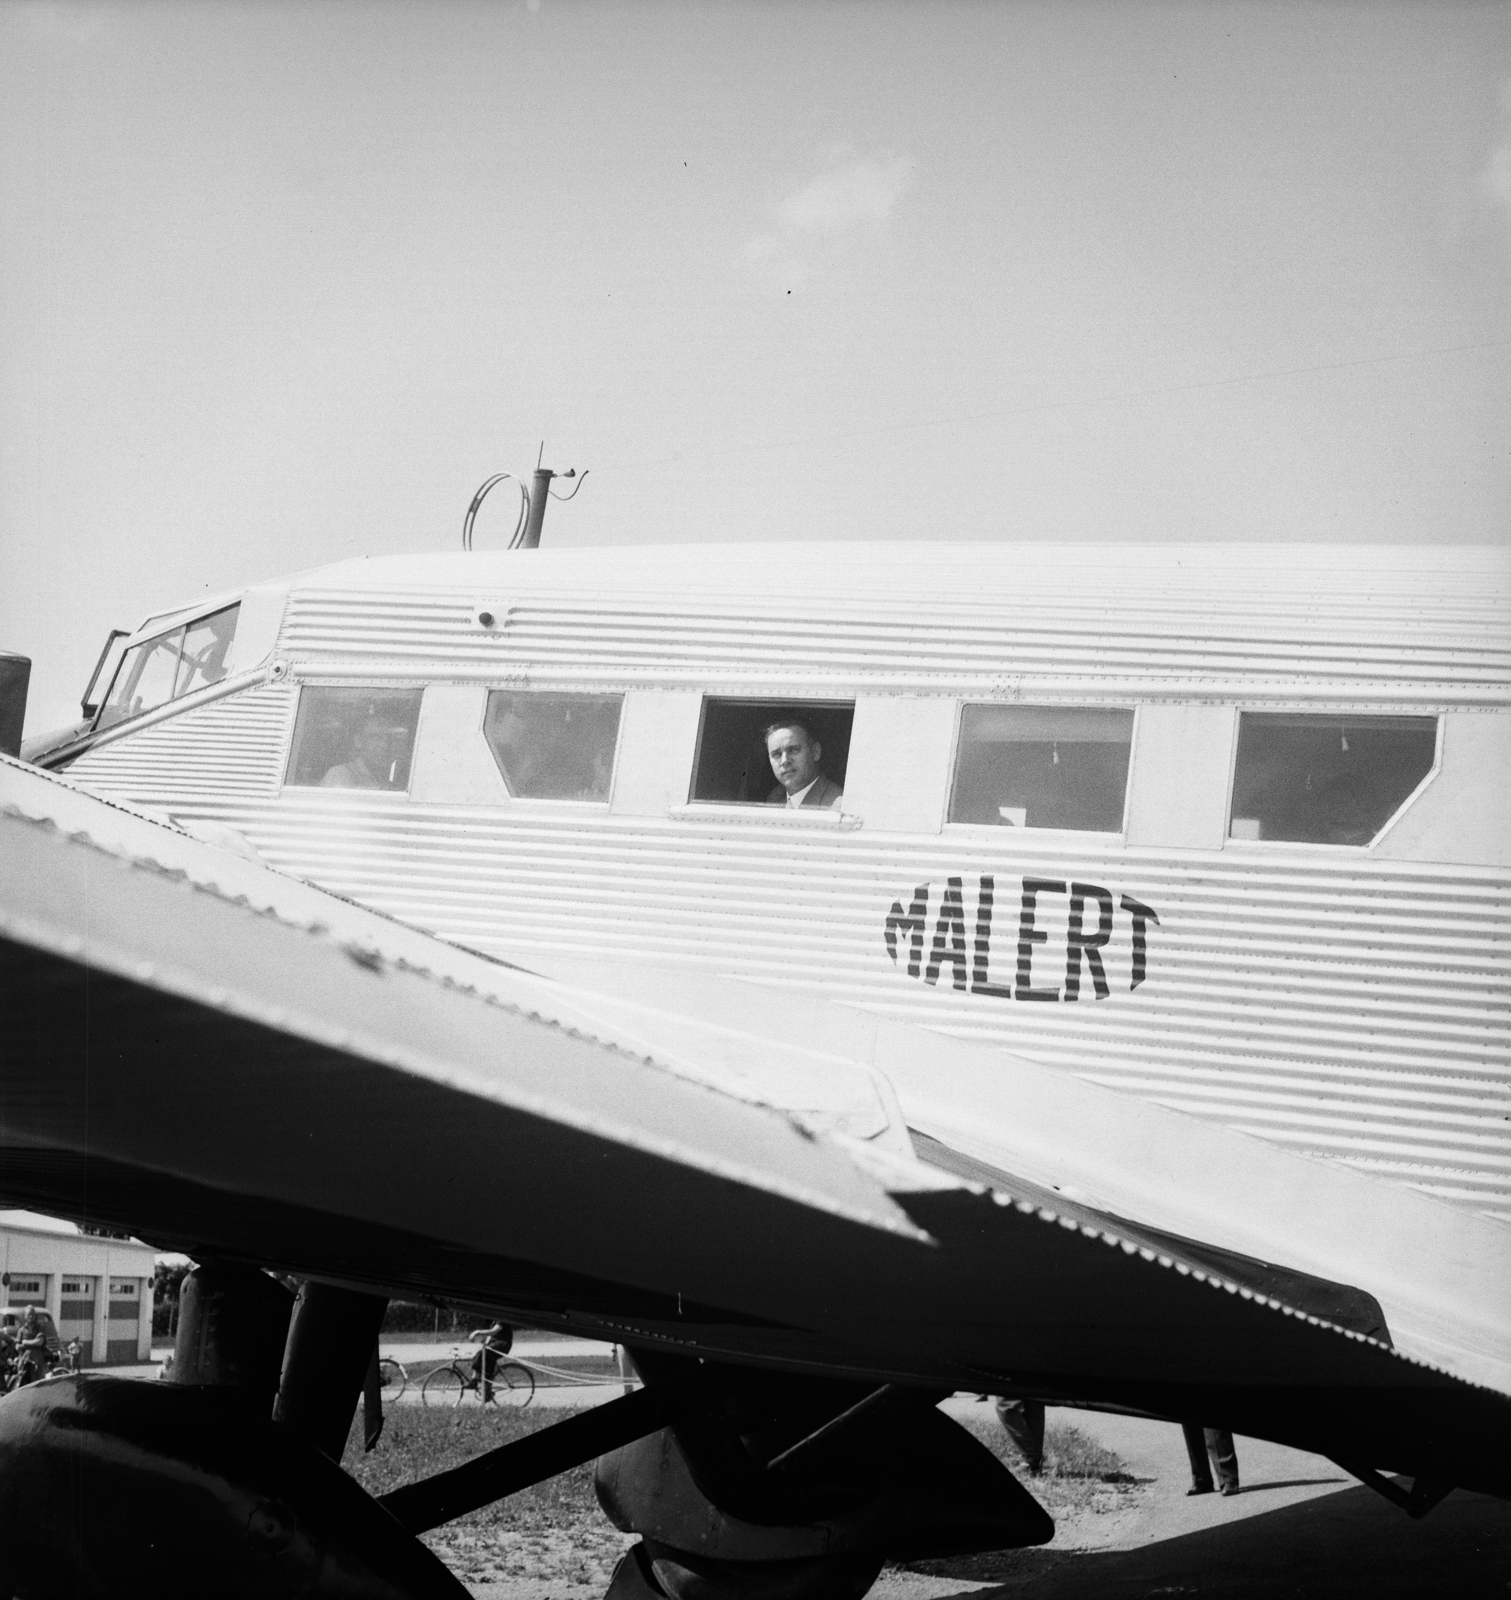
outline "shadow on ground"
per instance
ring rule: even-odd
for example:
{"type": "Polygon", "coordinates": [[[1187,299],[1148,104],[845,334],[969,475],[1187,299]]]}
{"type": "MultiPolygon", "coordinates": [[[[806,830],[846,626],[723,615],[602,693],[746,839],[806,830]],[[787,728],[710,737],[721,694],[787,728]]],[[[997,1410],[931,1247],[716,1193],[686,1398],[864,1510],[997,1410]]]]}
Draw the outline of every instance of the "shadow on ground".
{"type": "Polygon", "coordinates": [[[1143,1600],[1147,1597],[1199,1596],[1201,1600],[1276,1600],[1280,1596],[1322,1600],[1411,1600],[1440,1595],[1458,1600],[1511,1597],[1511,1503],[1457,1491],[1424,1521],[1414,1521],[1362,1486],[1132,1549],[1081,1553],[1041,1549],[927,1564],[930,1573],[972,1585],[972,1600],[1030,1596],[1034,1600],[1143,1600]]]}

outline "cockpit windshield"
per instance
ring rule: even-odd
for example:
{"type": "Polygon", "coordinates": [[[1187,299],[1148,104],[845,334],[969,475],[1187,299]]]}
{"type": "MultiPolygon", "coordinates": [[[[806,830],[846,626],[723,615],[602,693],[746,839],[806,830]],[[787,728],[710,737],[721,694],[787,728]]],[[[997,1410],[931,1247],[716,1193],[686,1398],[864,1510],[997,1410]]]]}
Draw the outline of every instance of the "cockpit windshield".
{"type": "Polygon", "coordinates": [[[141,715],[179,697],[219,681],[226,675],[226,663],[240,608],[239,603],[184,624],[135,645],[124,652],[96,726],[96,732],[141,715]]]}

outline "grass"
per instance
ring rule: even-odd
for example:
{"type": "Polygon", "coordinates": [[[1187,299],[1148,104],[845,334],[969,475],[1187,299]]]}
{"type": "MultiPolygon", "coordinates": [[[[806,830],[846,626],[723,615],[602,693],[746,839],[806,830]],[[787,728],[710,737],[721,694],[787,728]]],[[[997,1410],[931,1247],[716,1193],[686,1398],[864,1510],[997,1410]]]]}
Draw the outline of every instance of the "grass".
{"type": "MultiPolygon", "coordinates": [[[[602,1592],[621,1552],[634,1538],[613,1528],[597,1507],[590,1462],[435,1530],[424,1539],[465,1583],[531,1579],[560,1591],[602,1592]]],[[[451,1467],[576,1414],[568,1409],[533,1411],[473,1405],[444,1409],[407,1405],[389,1408],[380,1444],[369,1454],[362,1451],[360,1423],[354,1425],[342,1465],[374,1496],[451,1467]]],[[[989,1415],[963,1424],[1017,1476],[1057,1521],[1069,1514],[1101,1514],[1123,1508],[1139,1487],[1119,1459],[1072,1426],[1055,1422],[1046,1432],[1044,1472],[1029,1478],[1004,1432],[989,1415]]],[[[908,1570],[980,1582],[1030,1571],[1057,1558],[1041,1551],[1013,1551],[908,1564],[908,1570]]]]}
{"type": "MultiPolygon", "coordinates": [[[[595,1586],[601,1594],[623,1549],[633,1540],[613,1527],[599,1511],[593,1489],[593,1464],[587,1463],[439,1528],[423,1538],[465,1583],[531,1578],[562,1587],[595,1586]]],[[[446,1410],[406,1405],[389,1408],[381,1440],[372,1452],[362,1453],[360,1419],[351,1433],[342,1465],[375,1497],[411,1481],[462,1465],[465,1461],[577,1414],[567,1409],[532,1411],[470,1405],[446,1410]]]]}

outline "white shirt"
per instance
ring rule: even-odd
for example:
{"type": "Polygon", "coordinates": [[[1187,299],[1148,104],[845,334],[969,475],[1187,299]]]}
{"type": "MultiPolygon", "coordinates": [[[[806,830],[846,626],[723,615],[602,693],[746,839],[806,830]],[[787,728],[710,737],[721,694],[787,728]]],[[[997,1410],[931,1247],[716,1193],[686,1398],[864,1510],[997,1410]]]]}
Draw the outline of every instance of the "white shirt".
{"type": "Polygon", "coordinates": [[[794,793],[789,793],[786,799],[786,807],[791,808],[796,808],[802,805],[803,799],[819,780],[820,774],[801,790],[794,793]]]}

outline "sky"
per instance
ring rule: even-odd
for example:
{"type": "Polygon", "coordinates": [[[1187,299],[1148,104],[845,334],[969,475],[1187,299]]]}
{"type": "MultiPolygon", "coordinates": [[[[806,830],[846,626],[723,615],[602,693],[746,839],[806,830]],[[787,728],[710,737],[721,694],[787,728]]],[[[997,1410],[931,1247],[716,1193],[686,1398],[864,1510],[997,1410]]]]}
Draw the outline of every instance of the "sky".
{"type": "MultiPolygon", "coordinates": [[[[1353,541],[1511,544],[1511,7],[1501,4],[822,3],[573,3],[569,0],[0,3],[0,648],[34,658],[28,733],[68,721],[107,629],[213,592],[350,556],[458,548],[466,504],[487,475],[546,465],[591,471],[575,501],[550,508],[544,539],[562,545],[835,539],[1353,541]]],[[[514,526],[506,485],[485,503],[474,542],[496,548],[514,526]]]]}

